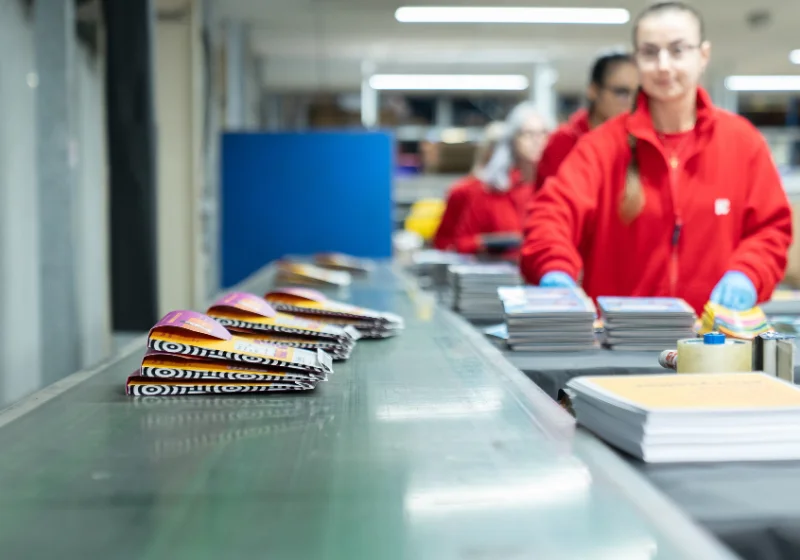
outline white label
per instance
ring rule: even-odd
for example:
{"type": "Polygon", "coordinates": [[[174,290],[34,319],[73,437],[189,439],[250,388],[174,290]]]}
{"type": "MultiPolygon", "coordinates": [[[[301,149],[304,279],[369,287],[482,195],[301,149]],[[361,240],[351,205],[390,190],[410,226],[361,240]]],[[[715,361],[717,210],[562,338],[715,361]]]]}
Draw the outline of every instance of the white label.
{"type": "Polygon", "coordinates": [[[241,340],[236,340],[234,343],[234,349],[239,352],[249,354],[253,354],[266,357],[274,358],[276,355],[277,347],[271,345],[259,344],[249,342],[241,340]]]}
{"type": "Polygon", "coordinates": [[[730,212],[731,204],[729,199],[716,199],[714,205],[715,211],[715,215],[719,216],[728,215],[730,212]]]}
{"type": "Polygon", "coordinates": [[[331,356],[324,351],[320,349],[317,352],[317,358],[319,362],[322,366],[325,371],[332,373],[333,371],[333,362],[331,356]]]}

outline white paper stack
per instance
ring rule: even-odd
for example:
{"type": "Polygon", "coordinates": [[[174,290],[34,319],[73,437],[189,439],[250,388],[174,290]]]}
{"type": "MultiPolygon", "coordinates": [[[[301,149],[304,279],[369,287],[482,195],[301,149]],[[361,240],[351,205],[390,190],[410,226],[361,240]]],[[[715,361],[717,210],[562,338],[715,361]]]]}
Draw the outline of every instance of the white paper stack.
{"type": "Polygon", "coordinates": [[[517,266],[507,263],[486,263],[480,264],[450,266],[449,271],[449,281],[452,298],[452,308],[469,320],[478,321],[501,321],[503,317],[503,307],[498,296],[498,288],[502,286],[517,286],[523,283],[517,266]]]}
{"type": "Polygon", "coordinates": [[[568,383],[572,407],[579,423],[610,444],[649,463],[791,460],[800,460],[800,388],[791,384],[760,372],[726,374],[658,374],[635,376],[604,376],[575,378],[568,383]]]}
{"type": "Polygon", "coordinates": [[[605,329],[604,344],[613,349],[620,350],[659,351],[675,347],[677,340],[695,337],[694,326],[696,318],[694,311],[684,300],[677,298],[602,297],[598,297],[597,301],[605,329]]]}
{"type": "Polygon", "coordinates": [[[498,293],[503,304],[505,320],[508,327],[508,345],[512,350],[525,351],[580,351],[595,347],[594,321],[596,317],[596,309],[591,299],[579,288],[546,288],[527,286],[499,288],[498,293]]]}

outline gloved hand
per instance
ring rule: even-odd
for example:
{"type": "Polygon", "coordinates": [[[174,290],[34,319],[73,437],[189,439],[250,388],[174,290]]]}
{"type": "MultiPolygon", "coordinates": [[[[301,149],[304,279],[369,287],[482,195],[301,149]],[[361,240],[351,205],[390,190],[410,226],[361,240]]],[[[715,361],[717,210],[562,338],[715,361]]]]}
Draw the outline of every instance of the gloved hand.
{"type": "Polygon", "coordinates": [[[573,287],[577,285],[576,283],[567,273],[559,271],[550,271],[552,272],[545,273],[540,280],[539,285],[541,287],[560,288],[569,287],[573,287]]]}
{"type": "Polygon", "coordinates": [[[737,271],[728,271],[722,278],[711,293],[710,301],[736,311],[742,311],[750,309],[757,304],[757,294],[755,286],[752,282],[744,273],[737,271]]]}

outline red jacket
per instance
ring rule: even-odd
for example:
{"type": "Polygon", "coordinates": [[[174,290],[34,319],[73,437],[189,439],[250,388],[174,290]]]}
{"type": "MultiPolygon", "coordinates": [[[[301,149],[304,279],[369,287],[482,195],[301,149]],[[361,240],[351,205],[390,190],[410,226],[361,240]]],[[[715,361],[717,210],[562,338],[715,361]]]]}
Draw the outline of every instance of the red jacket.
{"type": "MultiPolygon", "coordinates": [[[[455,230],[454,243],[457,251],[463,253],[477,253],[483,249],[480,235],[494,233],[517,233],[521,235],[526,207],[532,195],[532,184],[523,182],[520,172],[514,169],[510,175],[511,185],[508,191],[497,191],[486,186],[476,177],[476,188],[473,192],[455,230]]],[[[508,252],[506,256],[514,257],[518,255],[518,250],[508,252]]]]}
{"type": "Polygon", "coordinates": [[[570,117],[568,121],[559,127],[551,134],[545,147],[538,165],[535,187],[537,191],[542,187],[546,179],[556,174],[561,164],[583,135],[590,131],[589,114],[586,109],[579,109],[570,117]]]}
{"type": "Polygon", "coordinates": [[[652,124],[645,95],[640,95],[635,113],[618,116],[584,136],[559,170],[531,200],[521,257],[521,270],[528,281],[536,284],[547,271],[561,270],[576,278],[583,269],[583,287],[590,296],[681,296],[700,314],[713,288],[727,270],[743,271],[756,286],[759,303],[768,300],[785,270],[792,233],[791,210],[768,147],[760,133],[745,119],[714,107],[705,91],[699,88],[697,98],[696,140],[673,173],[652,124]],[[638,140],[637,154],[646,201],[642,213],[626,226],[617,213],[631,153],[628,143],[628,132],[638,140]]]}
{"type": "Polygon", "coordinates": [[[433,244],[436,249],[443,250],[455,250],[454,237],[456,229],[472,194],[482,190],[482,185],[480,181],[471,175],[458,180],[449,190],[446,202],[445,209],[433,240],[433,244]]]}

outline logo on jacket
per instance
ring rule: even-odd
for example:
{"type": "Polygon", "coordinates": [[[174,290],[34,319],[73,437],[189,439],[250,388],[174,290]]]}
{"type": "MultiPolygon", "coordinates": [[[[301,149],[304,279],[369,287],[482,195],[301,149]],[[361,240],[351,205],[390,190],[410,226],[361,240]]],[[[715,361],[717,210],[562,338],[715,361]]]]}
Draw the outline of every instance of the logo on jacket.
{"type": "Polygon", "coordinates": [[[714,206],[715,211],[715,215],[719,216],[728,215],[730,212],[730,199],[716,199],[714,206]]]}

